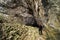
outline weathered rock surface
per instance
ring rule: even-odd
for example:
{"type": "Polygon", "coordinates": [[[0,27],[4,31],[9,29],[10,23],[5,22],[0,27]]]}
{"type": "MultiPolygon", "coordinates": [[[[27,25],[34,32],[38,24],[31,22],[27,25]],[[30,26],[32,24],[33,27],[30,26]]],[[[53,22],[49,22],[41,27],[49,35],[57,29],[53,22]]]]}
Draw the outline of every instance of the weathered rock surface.
{"type": "Polygon", "coordinates": [[[60,38],[60,6],[59,3],[60,5],[60,0],[0,0],[0,40],[59,40],[60,38]],[[41,26],[45,26],[44,27],[42,31],[43,35],[40,35],[39,32],[39,27],[41,30],[41,26]],[[28,25],[30,26],[27,26],[28,25]],[[33,26],[35,27],[32,27],[33,26]]]}

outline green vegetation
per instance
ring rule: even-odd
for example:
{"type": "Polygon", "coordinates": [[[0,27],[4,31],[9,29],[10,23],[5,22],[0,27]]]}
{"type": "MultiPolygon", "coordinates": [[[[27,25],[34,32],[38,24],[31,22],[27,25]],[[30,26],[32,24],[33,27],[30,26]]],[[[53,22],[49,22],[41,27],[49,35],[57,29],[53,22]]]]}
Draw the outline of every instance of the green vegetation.
{"type": "MultiPolygon", "coordinates": [[[[2,3],[0,0],[1,8],[2,8],[6,8],[6,11],[5,14],[3,11],[5,11],[4,9],[2,9],[2,12],[1,11],[0,14],[0,40],[60,40],[60,7],[59,3],[60,5],[60,0],[50,0],[46,1],[47,2],[48,2],[48,5],[45,4],[45,2],[44,0],[42,3],[41,1],[43,0],[39,1],[41,0],[33,0],[35,1],[31,0],[25,0],[27,1],[23,0],[24,1],[19,0],[19,2],[16,0],[10,1],[12,0],[9,1],[10,0],[6,1],[2,0],[2,3]],[[34,18],[36,21],[39,26],[40,24],[45,26],[44,27],[42,31],[43,34],[42,35],[38,34],[40,33],[38,26],[34,27],[36,26],[32,26],[30,25],[28,26],[24,24],[25,22],[24,23],[25,19],[27,19],[25,20],[29,19],[30,16],[34,17],[34,18]],[[45,13],[45,17],[44,15],[45,13]],[[8,5],[7,3],[8,2],[8,5]],[[38,6],[40,7],[37,7],[38,6]]],[[[29,22],[29,21],[30,20],[26,21],[29,22]]],[[[33,23],[32,21],[31,25],[33,23]]]]}

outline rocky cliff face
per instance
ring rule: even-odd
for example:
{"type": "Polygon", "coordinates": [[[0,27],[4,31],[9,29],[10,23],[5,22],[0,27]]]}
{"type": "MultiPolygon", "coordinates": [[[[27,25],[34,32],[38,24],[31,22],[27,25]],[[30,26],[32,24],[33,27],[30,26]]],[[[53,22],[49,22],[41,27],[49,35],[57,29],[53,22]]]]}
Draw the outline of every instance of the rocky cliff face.
{"type": "Polygon", "coordinates": [[[59,40],[60,38],[59,34],[60,36],[60,4],[59,6],[60,2],[59,0],[0,0],[0,40],[59,40]],[[38,34],[42,32],[42,35],[38,34]]]}

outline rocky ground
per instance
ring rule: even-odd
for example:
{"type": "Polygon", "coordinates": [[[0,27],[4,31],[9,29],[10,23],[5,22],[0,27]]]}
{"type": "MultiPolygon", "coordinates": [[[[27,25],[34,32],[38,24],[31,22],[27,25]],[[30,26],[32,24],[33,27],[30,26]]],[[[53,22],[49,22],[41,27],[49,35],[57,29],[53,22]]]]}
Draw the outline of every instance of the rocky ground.
{"type": "Polygon", "coordinates": [[[44,0],[46,1],[42,0],[0,0],[0,40],[59,40],[60,38],[60,4],[59,6],[60,2],[59,0],[44,0]],[[42,30],[42,35],[41,33],[42,30]]]}

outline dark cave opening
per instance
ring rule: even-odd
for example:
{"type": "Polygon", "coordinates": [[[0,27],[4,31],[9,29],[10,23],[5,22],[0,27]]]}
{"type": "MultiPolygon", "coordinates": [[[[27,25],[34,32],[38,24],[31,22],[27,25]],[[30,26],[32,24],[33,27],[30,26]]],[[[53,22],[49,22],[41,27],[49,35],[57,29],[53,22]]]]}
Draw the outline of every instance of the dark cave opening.
{"type": "Polygon", "coordinates": [[[42,31],[44,27],[45,26],[39,25],[38,25],[36,20],[35,19],[33,24],[24,24],[28,26],[37,27],[39,30],[39,34],[43,35],[41,34],[43,34],[42,31]]]}

